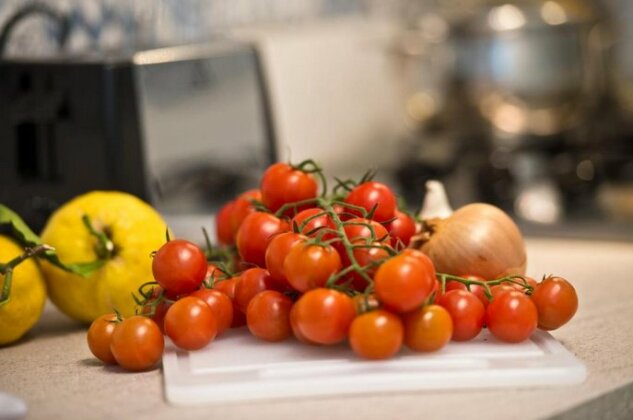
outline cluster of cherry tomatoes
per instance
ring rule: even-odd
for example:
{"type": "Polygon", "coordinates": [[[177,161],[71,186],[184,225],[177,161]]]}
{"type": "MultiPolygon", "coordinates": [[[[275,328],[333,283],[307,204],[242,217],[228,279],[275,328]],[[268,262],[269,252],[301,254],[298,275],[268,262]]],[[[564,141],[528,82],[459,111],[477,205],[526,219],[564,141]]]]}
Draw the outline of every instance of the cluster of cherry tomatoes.
{"type": "Polygon", "coordinates": [[[216,217],[218,241],[225,251],[220,261],[206,259],[212,254],[185,240],[169,240],[154,254],[152,266],[155,281],[140,288],[141,314],[122,321],[116,314],[105,315],[94,322],[87,335],[90,348],[99,359],[133,370],[147,369],[157,363],[163,351],[163,332],[179,348],[195,350],[206,346],[228,328],[246,326],[252,335],[265,341],[282,341],[292,336],[309,345],[329,345],[348,340],[353,351],[364,358],[383,359],[396,355],[403,345],[414,351],[426,352],[439,350],[451,340],[464,341],[474,339],[485,325],[496,338],[508,342],[519,342],[528,338],[536,328],[555,329],[569,321],[577,309],[577,297],[573,285],[559,277],[548,277],[539,283],[528,277],[513,275],[491,280],[480,278],[474,273],[437,273],[431,260],[423,252],[407,247],[416,232],[416,220],[398,208],[395,195],[387,185],[364,178],[360,183],[339,180],[331,195],[319,194],[316,176],[322,176],[317,165],[309,160],[295,167],[281,162],[270,166],[263,175],[259,189],[246,192],[224,206],[216,217]]]}

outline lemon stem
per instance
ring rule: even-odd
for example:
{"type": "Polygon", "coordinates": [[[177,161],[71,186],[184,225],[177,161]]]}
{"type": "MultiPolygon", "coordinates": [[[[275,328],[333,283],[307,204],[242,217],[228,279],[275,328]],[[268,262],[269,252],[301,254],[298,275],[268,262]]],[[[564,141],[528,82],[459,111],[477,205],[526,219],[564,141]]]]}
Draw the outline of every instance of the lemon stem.
{"type": "Polygon", "coordinates": [[[115,246],[111,239],[103,232],[97,231],[92,224],[90,217],[87,215],[83,215],[82,220],[84,224],[92,236],[93,235],[97,240],[97,244],[95,247],[95,251],[100,260],[108,260],[114,256],[115,246]]]}
{"type": "Polygon", "coordinates": [[[24,253],[5,264],[0,263],[0,275],[4,275],[4,281],[2,289],[0,293],[0,307],[9,302],[11,289],[13,271],[15,267],[27,259],[48,251],[54,250],[54,248],[50,246],[42,244],[31,248],[26,248],[24,253]]]}

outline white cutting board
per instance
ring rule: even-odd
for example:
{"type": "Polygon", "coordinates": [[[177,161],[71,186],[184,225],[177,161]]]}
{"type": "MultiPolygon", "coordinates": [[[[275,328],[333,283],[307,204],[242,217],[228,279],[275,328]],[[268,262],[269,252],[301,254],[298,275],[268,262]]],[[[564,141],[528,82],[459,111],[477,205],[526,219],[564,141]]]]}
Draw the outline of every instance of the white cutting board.
{"type": "Polygon", "coordinates": [[[177,349],[167,340],[163,361],[164,380],[166,397],[170,403],[181,405],[208,404],[280,398],[436,389],[551,386],[577,384],[583,382],[587,374],[585,366],[547,332],[537,331],[531,339],[519,344],[500,343],[485,330],[474,340],[463,343],[452,342],[439,352],[423,354],[404,350],[395,358],[384,361],[367,361],[357,358],[345,343],[334,346],[309,346],[292,339],[279,343],[267,343],[253,338],[245,328],[227,332],[202,350],[189,352],[177,349]]]}

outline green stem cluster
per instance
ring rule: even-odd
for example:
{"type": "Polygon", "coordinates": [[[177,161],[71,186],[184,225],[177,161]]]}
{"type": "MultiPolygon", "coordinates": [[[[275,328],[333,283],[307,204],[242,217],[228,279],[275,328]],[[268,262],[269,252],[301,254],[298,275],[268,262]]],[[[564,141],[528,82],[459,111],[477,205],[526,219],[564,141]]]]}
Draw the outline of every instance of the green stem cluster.
{"type": "Polygon", "coordinates": [[[489,280],[477,280],[469,279],[445,273],[436,273],[436,277],[440,281],[442,295],[446,290],[446,284],[448,280],[460,282],[465,285],[470,292],[471,285],[478,285],[482,287],[485,295],[489,300],[492,299],[492,295],[491,288],[498,285],[505,283],[515,284],[521,286],[527,294],[531,294],[533,291],[533,287],[528,282],[526,277],[516,274],[508,275],[497,279],[489,280]]]}

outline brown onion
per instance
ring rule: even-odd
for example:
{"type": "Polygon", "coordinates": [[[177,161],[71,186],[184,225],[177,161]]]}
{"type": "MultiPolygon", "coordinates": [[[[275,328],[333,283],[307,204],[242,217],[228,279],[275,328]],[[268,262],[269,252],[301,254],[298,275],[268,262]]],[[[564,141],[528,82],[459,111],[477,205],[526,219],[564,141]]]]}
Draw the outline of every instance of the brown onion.
{"type": "Polygon", "coordinates": [[[494,206],[482,203],[474,203],[462,207],[445,219],[435,218],[424,221],[422,228],[422,232],[412,239],[412,247],[419,249],[428,255],[433,262],[437,271],[455,275],[463,275],[467,274],[480,276],[486,279],[494,279],[509,274],[525,274],[527,259],[523,237],[517,226],[505,212],[494,206]]]}

